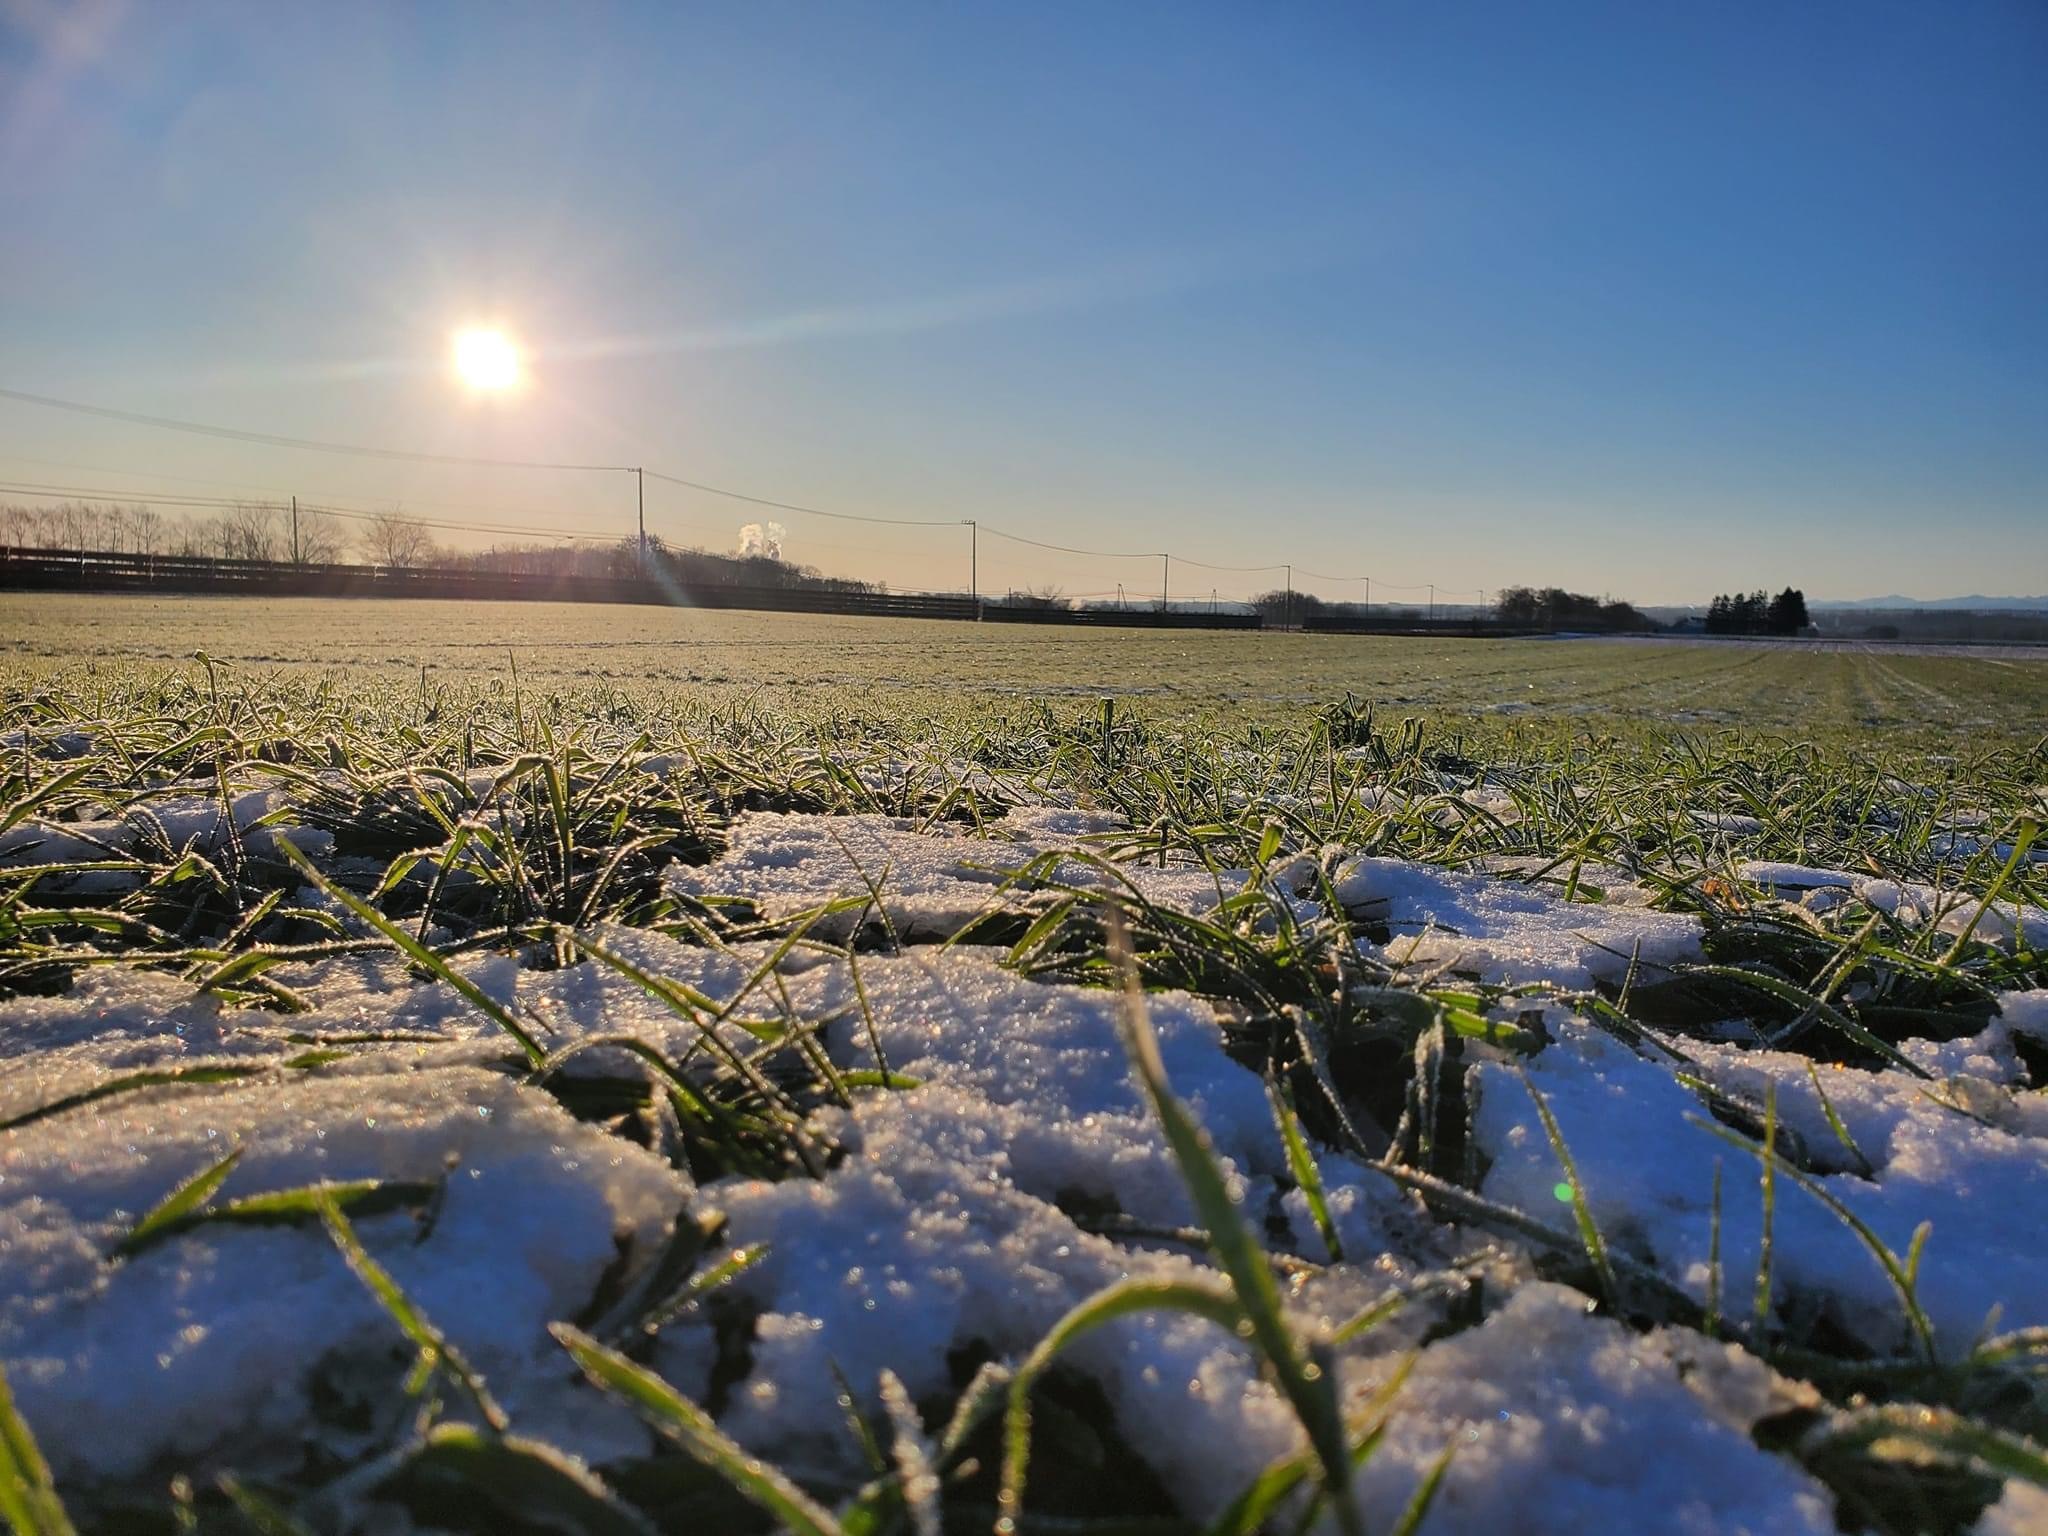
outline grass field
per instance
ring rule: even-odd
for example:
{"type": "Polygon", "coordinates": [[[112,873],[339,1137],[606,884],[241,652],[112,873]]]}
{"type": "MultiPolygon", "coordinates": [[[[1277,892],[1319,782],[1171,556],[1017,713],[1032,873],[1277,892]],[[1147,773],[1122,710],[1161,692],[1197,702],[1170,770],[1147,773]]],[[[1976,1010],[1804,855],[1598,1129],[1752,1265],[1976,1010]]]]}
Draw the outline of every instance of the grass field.
{"type": "Polygon", "coordinates": [[[1162,713],[1282,718],[1349,692],[1385,710],[1449,718],[1717,726],[1877,744],[2030,745],[2048,728],[2048,653],[1976,657],[1748,644],[1611,641],[1487,641],[1227,633],[1083,632],[1015,626],[581,605],[374,601],[34,597],[0,595],[0,655],[41,667],[99,661],[186,664],[199,650],[246,673],[311,668],[413,687],[423,667],[439,682],[509,682],[512,666],[534,688],[764,693],[767,703],[806,711],[943,704],[960,699],[1117,695],[1162,713]]]}
{"type": "Polygon", "coordinates": [[[2048,874],[2041,662],[1743,646],[1068,633],[872,621],[541,606],[7,599],[0,616],[0,1045],[0,1510],[18,1529],[933,1532],[2034,1531],[2048,1515],[2048,874]]]}

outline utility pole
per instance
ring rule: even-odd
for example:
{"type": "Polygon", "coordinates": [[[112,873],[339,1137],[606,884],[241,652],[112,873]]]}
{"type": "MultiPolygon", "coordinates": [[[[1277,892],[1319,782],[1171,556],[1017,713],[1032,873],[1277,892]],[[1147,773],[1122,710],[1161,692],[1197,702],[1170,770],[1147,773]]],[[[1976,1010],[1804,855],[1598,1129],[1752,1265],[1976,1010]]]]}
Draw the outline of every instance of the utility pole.
{"type": "Polygon", "coordinates": [[[635,468],[638,508],[638,566],[643,579],[646,575],[647,557],[647,546],[644,515],[644,468],[635,468]]]}
{"type": "Polygon", "coordinates": [[[981,606],[978,594],[978,525],[975,519],[970,518],[961,520],[970,530],[970,597],[974,607],[975,616],[978,621],[981,617],[981,606]]]}
{"type": "Polygon", "coordinates": [[[1435,590],[1434,583],[1429,583],[1429,618],[1433,623],[1434,617],[1435,601],[1434,596],[1435,590]]]}
{"type": "Polygon", "coordinates": [[[295,493],[291,499],[291,535],[292,561],[295,566],[301,563],[301,548],[300,544],[298,506],[295,493]]]}
{"type": "Polygon", "coordinates": [[[1212,587],[1212,617],[1218,610],[1218,590],[1212,587]]]}
{"type": "Polygon", "coordinates": [[[1169,596],[1170,582],[1170,553],[1161,553],[1163,563],[1161,613],[1168,611],[1170,600],[1169,596]]]}
{"type": "Polygon", "coordinates": [[[1362,577],[1364,584],[1364,607],[1369,610],[1370,606],[1370,587],[1371,585],[1370,576],[1362,577]]]}
{"type": "Polygon", "coordinates": [[[1286,592],[1283,627],[1291,627],[1292,623],[1293,588],[1292,583],[1292,568],[1290,563],[1285,566],[1286,576],[1286,592]]]}

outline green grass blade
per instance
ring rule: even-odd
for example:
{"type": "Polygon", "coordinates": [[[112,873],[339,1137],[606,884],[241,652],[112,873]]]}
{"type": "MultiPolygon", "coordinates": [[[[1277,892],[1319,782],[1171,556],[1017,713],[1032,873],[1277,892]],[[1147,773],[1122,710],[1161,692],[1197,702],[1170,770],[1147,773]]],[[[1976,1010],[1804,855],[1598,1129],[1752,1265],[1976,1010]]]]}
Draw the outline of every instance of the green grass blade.
{"type": "Polygon", "coordinates": [[[1031,1413],[1030,1393],[1040,1377],[1070,1343],[1095,1328],[1136,1313],[1177,1310],[1203,1317],[1234,1335],[1246,1318],[1231,1289],[1219,1282],[1132,1280],[1116,1284],[1082,1301],[1057,1322],[1015,1372],[1009,1383],[1003,1435],[1004,1453],[998,1500],[1002,1531],[1014,1530],[1023,1516],[1023,1503],[1030,1456],[1031,1413]]]}
{"type": "Polygon", "coordinates": [[[242,1156],[242,1149],[235,1149],[218,1161],[199,1170],[178,1185],[156,1206],[143,1216],[113,1250],[114,1257],[125,1258],[145,1247],[168,1229],[186,1220],[201,1208],[231,1173],[242,1156]]]}
{"type": "Polygon", "coordinates": [[[1389,1536],[1413,1536],[1420,1528],[1434,1500],[1457,1449],[1456,1439],[1448,1443],[1429,1469],[1394,1526],[1390,1528],[1389,1536]]]}
{"type": "Polygon", "coordinates": [[[1615,1276],[1605,1242],[1586,1198],[1583,1183],[1558,1124],[1547,1102],[1525,1070],[1517,1068],[1518,1075],[1536,1108],[1548,1141],[1564,1173],[1581,1242],[1599,1280],[1604,1298],[1612,1305],[1618,1300],[1615,1276]]]}
{"type": "Polygon", "coordinates": [[[24,1112],[0,1122],[0,1131],[11,1130],[110,1097],[151,1087],[178,1084],[204,1085],[229,1082],[260,1075],[270,1069],[265,1066],[219,1065],[195,1065],[141,1071],[110,1079],[91,1088],[24,1112]]]}
{"type": "Polygon", "coordinates": [[[1123,1005],[1119,1016],[1128,1056],[1210,1237],[1212,1252],[1233,1283],[1254,1343],[1266,1358],[1319,1457],[1341,1529],[1351,1536],[1363,1529],[1349,1485],[1344,1434],[1332,1381],[1306,1361],[1285,1320],[1269,1262],[1236,1208],[1203,1130],[1171,1090],[1156,1039],[1149,1024],[1126,938],[1119,923],[1111,930],[1123,979],[1123,1005]]]}
{"type": "Polygon", "coordinates": [[[775,1468],[754,1457],[724,1434],[705,1411],[651,1372],[565,1323],[556,1323],[550,1330],[595,1385],[629,1403],[651,1424],[728,1481],[735,1490],[799,1536],[845,1536],[833,1515],[775,1468]]]}
{"type": "Polygon", "coordinates": [[[487,1426],[502,1434],[510,1421],[485,1387],[484,1381],[364,1247],[344,1214],[332,1198],[320,1197],[316,1204],[331,1238],[349,1266],[419,1352],[419,1365],[414,1376],[433,1368],[445,1368],[471,1398],[487,1426]]]}
{"type": "Polygon", "coordinates": [[[1298,1117],[1284,1087],[1276,1081],[1268,1081],[1268,1097],[1283,1139],[1291,1173],[1303,1195],[1331,1262],[1342,1262],[1344,1256],[1318,1168],[1302,1131],[1298,1117]]]}
{"type": "Polygon", "coordinates": [[[548,1054],[535,1037],[504,1007],[414,938],[359,898],[327,879],[296,846],[280,833],[273,838],[277,847],[299,872],[325,894],[334,899],[383,936],[415,964],[449,986],[519,1042],[532,1064],[538,1067],[548,1054]]]}
{"type": "Polygon", "coordinates": [[[46,1462],[30,1430],[16,1408],[4,1371],[0,1371],[0,1515],[5,1517],[15,1536],[73,1536],[74,1530],[58,1494],[46,1462]]]}

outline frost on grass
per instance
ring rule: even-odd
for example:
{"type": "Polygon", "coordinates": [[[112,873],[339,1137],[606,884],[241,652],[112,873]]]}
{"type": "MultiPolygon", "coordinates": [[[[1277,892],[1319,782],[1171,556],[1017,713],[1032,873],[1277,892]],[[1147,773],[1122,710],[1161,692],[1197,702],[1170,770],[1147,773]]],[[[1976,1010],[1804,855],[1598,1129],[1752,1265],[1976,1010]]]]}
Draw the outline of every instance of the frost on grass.
{"type": "MultiPolygon", "coordinates": [[[[902,940],[948,939],[976,920],[1048,887],[1131,888],[1158,905],[1191,913],[1205,912],[1245,887],[1247,873],[1179,862],[1164,868],[1138,861],[1122,862],[1111,872],[1084,840],[1114,830],[1120,823],[1095,814],[1054,808],[1018,808],[983,829],[943,822],[920,828],[908,820],[871,815],[823,816],[760,812],[741,817],[730,830],[725,854],[710,866],[673,870],[669,887],[687,896],[746,900],[770,920],[793,917],[842,899],[874,898],[902,940]],[[1047,867],[1026,870],[1040,854],[1064,853],[1047,867]]],[[[823,921],[814,930],[822,934],[845,934],[861,919],[856,909],[823,921]]]]}

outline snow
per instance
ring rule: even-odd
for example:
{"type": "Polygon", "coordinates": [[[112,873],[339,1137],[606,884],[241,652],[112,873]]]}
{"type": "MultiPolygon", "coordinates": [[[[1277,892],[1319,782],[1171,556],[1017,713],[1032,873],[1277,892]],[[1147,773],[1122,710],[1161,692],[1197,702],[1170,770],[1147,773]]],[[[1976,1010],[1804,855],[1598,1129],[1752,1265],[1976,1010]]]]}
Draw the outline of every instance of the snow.
{"type": "Polygon", "coordinates": [[[1876,878],[1856,872],[1771,861],[1745,861],[1736,866],[1742,878],[1771,894],[1804,899],[1812,906],[1821,893],[1842,892],[1909,927],[1933,926],[1939,932],[1958,935],[1968,931],[1981,940],[2010,947],[2019,936],[2032,948],[2048,947],[2048,910],[2003,899],[1986,907],[1980,898],[1960,890],[1945,890],[1923,883],[1876,878]]]}
{"type": "Polygon", "coordinates": [[[1419,1472],[1450,1443],[1456,1452],[1428,1520],[1429,1530],[1572,1535],[1590,1531],[1827,1533],[1834,1530],[1830,1496],[1796,1466],[1756,1449],[1748,1430],[1778,1403],[1782,1389],[1766,1366],[1738,1350],[1671,1328],[1637,1336],[1616,1322],[1590,1317],[1587,1298],[1563,1286],[1535,1282],[1521,1287],[1480,1326],[1423,1351],[1382,1446],[1366,1464],[1360,1481],[1373,1529],[1386,1529],[1398,1516],[1419,1472]]]}
{"type": "MultiPolygon", "coordinates": [[[[1012,881],[1018,871],[1043,852],[1088,852],[1084,839],[1114,830],[1118,824],[1088,813],[1052,808],[1020,808],[989,824],[987,837],[954,822],[919,827],[907,820],[874,815],[828,816],[753,812],[733,823],[724,855],[706,867],[672,869],[667,883],[674,893],[701,898],[745,898],[772,921],[794,917],[841,898],[866,899],[872,887],[901,941],[948,939],[983,915],[1022,903],[1041,883],[1092,888],[1132,887],[1154,904],[1192,913],[1206,912],[1244,888],[1248,875],[1236,869],[1214,873],[1196,864],[1162,868],[1136,862],[1120,863],[1114,875],[1095,863],[1067,856],[1040,880],[1012,881]]],[[[811,931],[822,936],[847,934],[863,916],[855,909],[821,921],[811,931]]]]}
{"type": "MultiPolygon", "coordinates": [[[[364,1216],[361,1234],[401,1285],[479,1366],[520,1427],[600,1462],[644,1450],[645,1434],[573,1382],[545,1324],[581,1314],[618,1256],[652,1253],[681,1214],[722,1210],[727,1245],[767,1245],[720,1303],[752,1318],[752,1342],[720,1413],[725,1431],[799,1476],[859,1480],[834,1368],[870,1406],[886,1369],[918,1400],[951,1395],[964,1357],[1020,1358],[1070,1308],[1116,1280],[1206,1274],[1207,1259],[1169,1234],[1198,1219],[1155,1122],[1130,1080],[1113,994],[1016,975],[993,947],[928,946],[994,906],[1031,907],[1005,874],[1043,851],[1075,885],[1112,879],[1076,850],[1130,847],[1136,835],[1109,817],[1036,805],[974,827],[873,816],[744,815],[715,862],[667,874],[676,894],[743,898],[781,919],[878,884],[901,950],[856,956],[799,948],[764,982],[767,945],[721,950],[616,927],[593,936],[610,951],[756,1017],[810,1020],[840,1068],[887,1067],[917,1083],[817,1111],[814,1132],[843,1152],[820,1178],[691,1180],[660,1158],[561,1110],[487,1018],[388,954],[339,956],[274,972],[315,1005],[295,1016],[228,1007],[172,975],[92,968],[62,995],[0,1002],[0,1119],[145,1068],[214,1064],[258,1069],[248,1079],[130,1091],[0,1132],[0,1363],[62,1480],[147,1481],[171,1466],[286,1464],[335,1427],[319,1407],[338,1391],[392,1406],[403,1343],[318,1227],[196,1228],[121,1263],[108,1257],[123,1233],[181,1179],[239,1147],[224,1198],[334,1178],[443,1182],[437,1213],[364,1216]],[[294,1067],[307,1043],[382,1033],[341,1061],[294,1067]]],[[[1961,1353],[1997,1307],[2005,1328],[2048,1323],[2048,1101],[2029,1089],[2019,1044],[2048,1038],[2048,992],[2010,993],[1974,1036],[1902,1047],[1935,1078],[1829,1067],[1821,1082],[1855,1149],[1837,1139],[1802,1056],[1686,1039],[1687,1064],[1642,1054],[1550,1006],[1546,1047],[1520,1064],[1555,1114],[1606,1238],[1705,1298],[1713,1171],[1722,1168],[1723,1304],[1744,1319],[1762,1237],[1756,1161],[1713,1135],[1687,1072],[1752,1107],[1774,1090],[1789,1152],[1897,1251],[1931,1219],[1919,1290],[1943,1354],[1961,1353]]],[[[1411,1349],[1419,1356],[1385,1441],[1358,1476],[1373,1528],[1389,1525],[1446,1443],[1458,1445],[1431,1530],[1832,1530],[1830,1495],[1749,1433],[1802,1392],[1742,1350],[1681,1329],[1632,1330],[1532,1272],[1508,1242],[1460,1316],[1423,1302],[1348,1349],[1337,1379],[1356,1408],[1411,1349]]],[[[1306,1261],[1286,1290],[1297,1323],[1325,1326],[1472,1253],[1489,1235],[1438,1223],[1374,1169],[1316,1149],[1346,1260],[1333,1266],[1291,1179],[1260,1078],[1233,1059],[1218,1010],[1184,993],[1146,999],[1169,1079],[1203,1124],[1242,1215],[1273,1247],[1306,1261]]],[[[1442,969],[1508,985],[1607,985],[1699,957],[1701,927],[1603,869],[1592,901],[1550,884],[1329,851],[1336,891],[1372,957],[1412,974],[1442,969]]],[[[1118,1431],[1194,1517],[1212,1514],[1301,1439],[1294,1418],[1239,1338],[1165,1313],[1124,1320],[1084,1339],[1068,1358],[1101,1387],[1118,1431]]],[[[1907,1342],[1898,1300],[1877,1264],[1836,1218],[1787,1178],[1778,1184],[1774,1261],[1780,1310],[1818,1313],[1877,1351],[1907,1342]]],[[[699,1032],[606,964],[527,969],[511,954],[464,954],[455,965],[531,1022],[549,1047],[626,1034],[682,1057],[699,1032]]],[[[1476,1045],[1471,1129],[1486,1196],[1566,1226],[1557,1160],[1514,1066],[1476,1045]]],[[[1116,867],[1151,900],[1198,913],[1245,885],[1246,873],[1124,860],[1116,867]]],[[[709,1312],[686,1312],[658,1336],[652,1362],[687,1394],[707,1398],[718,1345],[709,1312]]],[[[1744,877],[1785,892],[1838,887],[1874,904],[1887,894],[1860,875],[1748,865],[1744,877]]],[[[1269,894],[1310,918],[1306,858],[1273,873],[1269,894]]],[[[1981,1528],[2024,1530],[2039,1510],[2010,1491],[1981,1528]]],[[[207,803],[178,832],[217,837],[220,809],[207,803]]],[[[625,1070],[631,1058],[597,1050],[570,1070],[625,1070]]],[[[1898,902],[1949,921],[1913,887],[1898,902]]]]}
{"type": "MultiPolygon", "coordinates": [[[[1944,1356],[1964,1354],[1996,1309],[2005,1328],[2048,1324],[2048,1260],[2034,1236],[2048,1217],[2048,1105],[1976,1078],[1935,1097],[1901,1074],[1828,1068],[1822,1076],[1829,1099],[1871,1171],[1865,1178],[1831,1131],[1800,1056],[1702,1044],[1693,1048],[1699,1074],[1725,1091],[1760,1107],[1766,1084],[1776,1084],[1780,1116],[1821,1170],[1819,1182],[1901,1256],[1922,1220],[1933,1223],[1919,1278],[1919,1296],[1944,1356]]],[[[1526,1067],[1556,1118],[1597,1222],[1610,1242],[1655,1262],[1701,1302],[1707,1299],[1714,1167],[1723,1168],[1721,1247],[1724,1304],[1745,1306],[1760,1258],[1762,1222],[1757,1162],[1699,1127],[1706,1106],[1666,1065],[1651,1061],[1606,1035],[1569,1022],[1553,1026],[1557,1040],[1526,1067]]],[[[1805,1191],[1781,1177],[1775,1202],[1773,1267],[1780,1304],[1822,1308],[1843,1328],[1876,1350],[1902,1349],[1908,1340],[1902,1305],[1875,1258],[1840,1220],[1805,1191]]],[[[1526,1088],[1503,1066],[1479,1068],[1473,1136],[1490,1163],[1482,1192],[1525,1210],[1553,1209],[1562,1174],[1526,1088]]]]}
{"type": "Polygon", "coordinates": [[[1650,911],[1637,904],[1644,894],[1631,887],[1604,887],[1608,901],[1574,903],[1548,886],[1439,869],[1392,858],[1358,857],[1342,863],[1333,882],[1336,897],[1356,919],[1389,932],[1387,943],[1361,942],[1364,950],[1408,972],[1448,970],[1484,981],[1514,984],[1545,982],[1582,989],[1598,981],[1617,983],[1628,975],[1632,960],[1654,981],[1660,969],[1699,958],[1700,925],[1691,917],[1650,911]]]}
{"type": "Polygon", "coordinates": [[[243,1156],[222,1190],[224,1198],[336,1179],[441,1180],[446,1194],[428,1231],[406,1213],[364,1219],[361,1235],[410,1296],[517,1402],[522,1388],[548,1382],[556,1355],[544,1325],[583,1308],[622,1242],[657,1243],[690,1193],[686,1179],[640,1149],[575,1121],[546,1098],[492,1072],[458,1068],[323,1078],[300,1074],[254,1086],[123,1097],[11,1130],[0,1145],[0,1354],[20,1405],[59,1476],[134,1477],[166,1454],[200,1458],[231,1446],[239,1463],[294,1452],[314,1425],[309,1383],[343,1352],[381,1361],[399,1336],[319,1228],[199,1228],[116,1263],[109,1252],[135,1221],[189,1175],[239,1148],[243,1156]],[[109,1413],[119,1414],[121,1434],[104,1433],[109,1413]]]}

